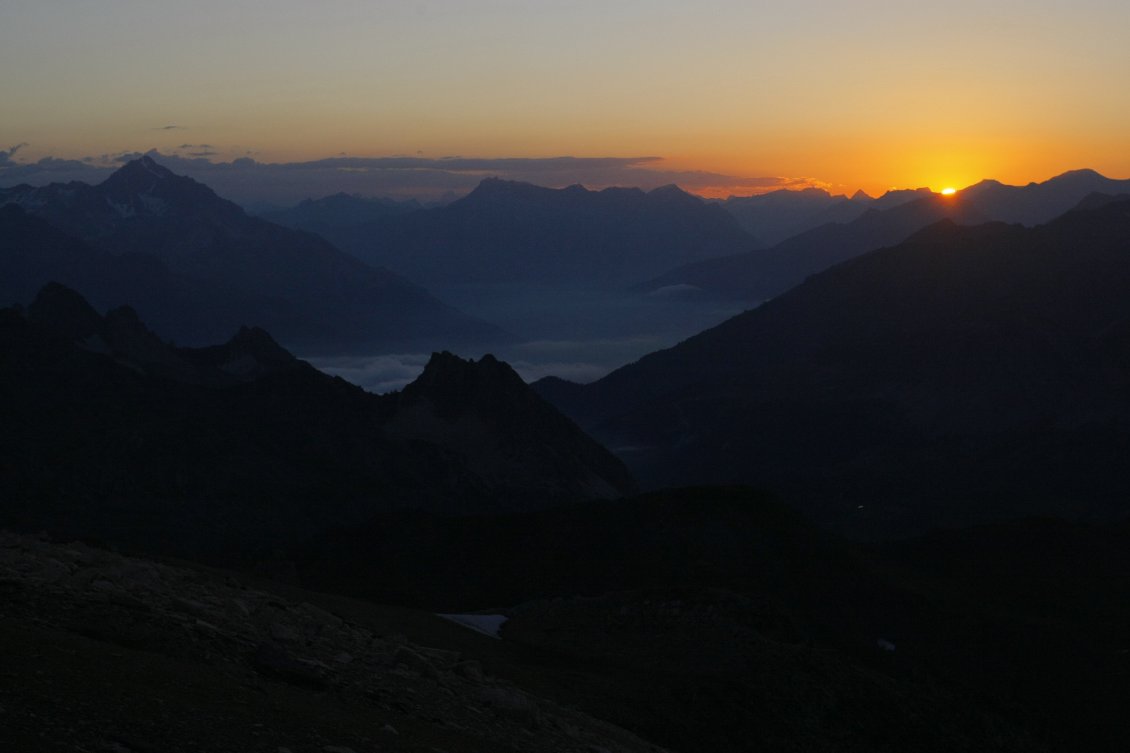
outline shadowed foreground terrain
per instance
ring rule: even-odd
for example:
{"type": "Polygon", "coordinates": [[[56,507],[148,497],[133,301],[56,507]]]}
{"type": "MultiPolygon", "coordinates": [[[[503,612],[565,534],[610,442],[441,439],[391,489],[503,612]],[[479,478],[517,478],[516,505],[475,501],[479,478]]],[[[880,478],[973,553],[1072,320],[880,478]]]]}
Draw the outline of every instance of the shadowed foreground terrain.
{"type": "Polygon", "coordinates": [[[771,751],[1118,751],[1130,732],[1124,709],[1130,700],[1130,528],[1027,518],[882,544],[849,543],[807,521],[788,496],[779,499],[744,487],[688,487],[635,497],[625,467],[525,386],[505,363],[437,354],[418,380],[392,396],[373,396],[293,358],[261,330],[244,329],[224,345],[189,349],[161,343],[126,307],[100,315],[72,290],[49,285],[27,310],[0,310],[0,387],[4,388],[0,524],[24,533],[0,536],[1,743],[16,750],[159,751],[565,751],[672,750],[686,753],[771,751]],[[437,619],[433,612],[505,617],[498,640],[437,619]],[[167,559],[186,556],[231,569],[219,571],[167,559]]]}
{"type": "Polygon", "coordinates": [[[259,566],[284,582],[162,560],[127,558],[104,549],[7,534],[0,539],[0,584],[7,606],[0,620],[7,651],[0,683],[8,739],[46,750],[331,750],[651,750],[650,745],[678,751],[1117,751],[1129,730],[1121,710],[1130,698],[1130,664],[1124,639],[1130,620],[1130,530],[1032,520],[880,545],[849,545],[823,533],[777,502],[747,489],[695,489],[530,513],[461,517],[414,513],[375,517],[370,528],[343,530],[259,566]],[[435,618],[430,611],[505,614],[500,641],[435,618]],[[363,596],[359,601],[300,588],[297,583],[363,596]]]}
{"type": "Polygon", "coordinates": [[[456,649],[420,646],[401,631],[433,633],[449,646],[493,642],[425,614],[339,601],[293,591],[265,590],[219,572],[125,557],[74,543],[62,545],[0,532],[0,589],[5,605],[0,622],[4,650],[0,665],[0,742],[11,751],[331,751],[591,751],[658,751],[629,733],[519,689],[513,683],[485,672],[481,663],[456,649]],[[326,610],[327,606],[347,613],[347,619],[326,610]]]}

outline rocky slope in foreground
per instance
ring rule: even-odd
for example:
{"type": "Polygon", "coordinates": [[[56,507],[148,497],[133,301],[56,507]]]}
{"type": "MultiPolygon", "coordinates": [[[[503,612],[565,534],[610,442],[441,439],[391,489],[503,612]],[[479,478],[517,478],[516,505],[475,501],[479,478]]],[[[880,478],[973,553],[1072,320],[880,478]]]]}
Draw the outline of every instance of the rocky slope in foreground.
{"type": "MultiPolygon", "coordinates": [[[[5,606],[0,615],[0,747],[6,750],[133,753],[191,751],[278,751],[342,753],[373,751],[528,751],[629,753],[661,750],[618,728],[528,692],[484,671],[479,661],[452,650],[425,647],[398,635],[404,617],[375,617],[373,608],[345,618],[301,598],[316,595],[278,592],[248,585],[222,573],[119,556],[76,543],[62,545],[0,531],[0,590],[5,606]]],[[[470,634],[460,637],[473,646],[494,641],[470,634]]],[[[413,620],[438,623],[440,619],[417,613],[413,620]]],[[[467,631],[435,624],[435,632],[467,631]]]]}

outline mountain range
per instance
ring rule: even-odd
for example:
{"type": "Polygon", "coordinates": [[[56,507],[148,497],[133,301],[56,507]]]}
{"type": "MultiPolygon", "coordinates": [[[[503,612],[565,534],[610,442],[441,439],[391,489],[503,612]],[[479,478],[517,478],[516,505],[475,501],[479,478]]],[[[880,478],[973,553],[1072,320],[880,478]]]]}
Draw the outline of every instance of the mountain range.
{"type": "MultiPolygon", "coordinates": [[[[22,750],[380,750],[684,751],[1122,751],[1127,734],[1130,477],[1124,470],[1130,435],[1130,198],[1092,192],[1065,215],[1034,227],[985,221],[990,211],[1054,210],[1046,193],[982,190],[997,203],[930,196],[868,211],[849,223],[859,250],[840,257],[814,234],[808,258],[830,266],[756,308],[584,386],[550,378],[529,387],[501,360],[434,353],[420,377],[399,392],[374,396],[295,357],[260,326],[233,327],[219,344],[179,348],[146,327],[144,312],[247,302],[236,281],[282,287],[268,263],[285,245],[314,277],[380,274],[314,236],[251,219],[202,188],[141,162],[105,185],[16,189],[0,212],[0,280],[22,304],[0,311],[0,524],[24,533],[0,532],[0,640],[8,649],[0,679],[0,745],[22,750]],[[68,286],[35,282],[56,273],[101,290],[97,309],[68,286]]],[[[556,192],[488,181],[500,220],[526,192],[532,206],[618,199],[671,201],[670,220],[702,208],[677,193],[556,192]]],[[[348,222],[355,196],[308,206],[310,216],[348,222]]]]}
{"type": "Polygon", "coordinates": [[[290,228],[304,230],[326,236],[340,229],[352,228],[385,218],[424,209],[424,205],[415,200],[399,200],[388,198],[372,198],[342,193],[315,199],[307,199],[290,208],[267,211],[259,215],[264,219],[290,228]]]}
{"type": "Polygon", "coordinates": [[[1111,200],[1099,209],[1075,211],[1036,229],[996,222],[968,228],[943,220],[893,246],[841,263],[753,310],[584,386],[551,379],[539,382],[536,389],[625,458],[645,485],[745,481],[778,490],[826,525],[861,536],[891,535],[1020,514],[1114,517],[1129,514],[1130,482],[1118,459],[1130,446],[1130,301],[1130,202],[1111,200]]]}
{"type": "Polygon", "coordinates": [[[99,308],[129,302],[165,337],[187,344],[210,343],[245,324],[269,328],[285,343],[308,352],[335,352],[506,340],[500,329],[454,310],[415,285],[389,271],[365,265],[314,234],[293,230],[250,216],[203,185],[168,171],[147,156],[128,163],[96,187],[77,183],[0,189],[0,206],[10,205],[42,221],[25,220],[8,207],[3,218],[0,289],[4,303],[28,303],[36,288],[54,279],[87,291],[99,308]]]}
{"type": "Polygon", "coordinates": [[[261,329],[244,328],[223,345],[198,348],[171,347],[147,329],[127,306],[100,316],[79,294],[52,283],[24,310],[4,309],[1,318],[0,384],[5,394],[1,489],[5,524],[72,532],[135,547],[153,546],[192,555],[245,559],[262,546],[277,546],[337,527],[363,522],[379,512],[409,508],[468,512],[535,508],[582,499],[618,496],[634,488],[624,466],[528,389],[510,368],[488,356],[472,363],[448,354],[435,354],[419,379],[403,392],[378,396],[318,371],[289,354],[261,329]]]}
{"type": "Polygon", "coordinates": [[[944,217],[968,226],[994,220],[1031,226],[1047,222],[1072,209],[1093,192],[1111,195],[1130,194],[1130,180],[1112,180],[1090,170],[1077,170],[1062,174],[1043,183],[1032,183],[1020,188],[988,179],[947,197],[924,190],[891,192],[875,200],[857,196],[837,203],[821,192],[780,192],[733,201],[735,215],[742,206],[747,215],[771,224],[783,220],[819,218],[820,214],[807,214],[812,205],[820,212],[830,212],[828,223],[807,229],[768,248],[697,262],[671,270],[638,287],[645,292],[684,286],[708,294],[756,303],[777,295],[800,283],[809,275],[863,253],[902,242],[913,233],[944,217]]]}
{"type": "Polygon", "coordinates": [[[811,229],[830,223],[849,223],[869,209],[883,210],[932,194],[927,188],[889,191],[879,198],[873,198],[860,190],[850,197],[834,195],[820,188],[808,188],[800,191],[783,189],[752,196],[731,196],[718,203],[734,216],[745,230],[758,238],[767,248],[811,229]]]}
{"type": "MultiPolygon", "coordinates": [[[[622,286],[642,281],[676,265],[745,250],[758,245],[727,212],[672,185],[647,192],[634,188],[611,188],[593,192],[579,185],[557,190],[501,179],[484,179],[472,193],[443,207],[392,215],[351,226],[324,228],[327,239],[369,263],[385,266],[425,286],[494,283],[506,284],[622,286]]],[[[294,209],[287,220],[310,230],[318,227],[294,209]]]]}

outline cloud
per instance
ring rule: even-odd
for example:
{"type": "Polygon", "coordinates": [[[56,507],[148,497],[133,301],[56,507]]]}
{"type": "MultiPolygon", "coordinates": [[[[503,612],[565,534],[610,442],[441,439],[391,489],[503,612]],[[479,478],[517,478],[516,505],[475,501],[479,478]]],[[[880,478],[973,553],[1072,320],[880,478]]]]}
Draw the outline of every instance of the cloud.
{"type": "Polygon", "coordinates": [[[183,130],[187,130],[187,128],[173,124],[157,127],[151,130],[164,131],[183,130]]]}
{"type": "Polygon", "coordinates": [[[126,151],[128,152],[106,153],[90,158],[84,158],[92,163],[104,168],[108,167],[114,168],[145,155],[138,151],[126,151]]]}
{"type": "Polygon", "coordinates": [[[808,178],[752,177],[702,171],[675,171],[664,168],[664,159],[654,156],[621,157],[477,158],[457,156],[434,158],[415,156],[361,157],[342,156],[309,161],[282,163],[261,162],[246,156],[225,163],[207,160],[219,149],[209,148],[154,156],[176,172],[181,172],[209,184],[222,195],[246,205],[265,204],[283,205],[340,192],[370,196],[436,200],[448,194],[461,195],[469,192],[485,177],[498,177],[558,188],[578,183],[594,190],[614,186],[635,186],[647,190],[674,183],[687,190],[709,196],[745,195],[783,188],[804,188],[821,184],[808,178]]]}
{"type": "MultiPolygon", "coordinates": [[[[251,208],[292,205],[302,200],[343,192],[352,194],[429,201],[448,199],[471,192],[485,177],[499,177],[554,188],[580,184],[594,190],[614,186],[633,186],[648,190],[672,183],[707,197],[754,194],[782,188],[802,188],[827,185],[807,178],[745,176],[703,171],[668,170],[659,156],[599,157],[564,156],[543,158],[445,156],[436,158],[413,155],[377,157],[342,156],[299,162],[275,163],[257,161],[244,150],[235,151],[210,144],[184,143],[165,154],[154,150],[146,152],[173,171],[206,183],[220,195],[251,208]],[[212,161],[226,153],[232,161],[212,161]]],[[[0,161],[0,184],[80,180],[95,182],[105,178],[113,168],[143,155],[135,151],[53,163],[15,163],[12,149],[0,161]]]]}
{"type": "Polygon", "coordinates": [[[11,164],[15,164],[13,158],[16,153],[29,145],[25,142],[13,146],[6,150],[0,150],[0,166],[11,164]]]}
{"type": "Polygon", "coordinates": [[[68,182],[74,180],[97,182],[110,174],[111,170],[99,167],[86,158],[80,160],[45,157],[33,162],[15,162],[12,157],[24,144],[8,150],[0,150],[0,185],[5,186],[27,183],[34,185],[41,185],[53,182],[68,182]]]}
{"type": "MultiPolygon", "coordinates": [[[[381,394],[402,389],[420,375],[431,357],[428,353],[397,354],[319,358],[306,359],[316,368],[328,374],[340,377],[370,392],[381,394]]],[[[622,362],[613,364],[576,360],[556,359],[539,354],[524,358],[514,353],[507,360],[524,381],[530,383],[546,376],[556,376],[580,383],[588,383],[600,378],[622,362]]],[[[580,344],[575,344],[569,350],[575,350],[580,344]]]]}
{"type": "Polygon", "coordinates": [[[371,392],[381,394],[401,389],[420,375],[430,358],[429,354],[420,353],[416,354],[395,354],[372,356],[317,358],[308,359],[313,366],[326,373],[340,377],[371,392]]]}

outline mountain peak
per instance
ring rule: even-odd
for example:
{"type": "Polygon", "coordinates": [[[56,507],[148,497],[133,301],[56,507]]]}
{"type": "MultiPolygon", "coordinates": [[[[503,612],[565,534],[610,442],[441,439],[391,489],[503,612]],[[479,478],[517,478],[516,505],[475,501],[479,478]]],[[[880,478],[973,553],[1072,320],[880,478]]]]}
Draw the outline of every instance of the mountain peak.
{"type": "Polygon", "coordinates": [[[263,328],[243,326],[228,342],[226,346],[233,355],[250,355],[261,363],[288,364],[296,360],[294,356],[284,348],[263,328]]]}
{"type": "Polygon", "coordinates": [[[433,353],[422,374],[402,391],[403,398],[409,402],[427,400],[433,403],[440,415],[450,417],[490,405],[517,405],[525,401],[529,390],[519,375],[506,363],[489,354],[484,355],[480,360],[464,359],[449,352],[433,353]]]}
{"type": "Polygon", "coordinates": [[[696,198],[675,184],[667,184],[648,191],[648,195],[652,197],[670,197],[682,199],[683,197],[692,198],[696,198]]]}
{"type": "Polygon", "coordinates": [[[509,365],[488,354],[477,361],[463,359],[448,352],[434,353],[422,374],[399,394],[397,415],[386,430],[391,436],[421,438],[447,447],[472,460],[480,473],[489,478],[513,480],[524,479],[523,486],[544,488],[546,480],[559,477],[563,469],[574,469],[567,498],[613,498],[632,490],[634,483],[623,465],[533,391],[509,365]]]}
{"type": "Polygon", "coordinates": [[[208,222],[226,223],[239,220],[244,213],[240,207],[219,197],[207,186],[187,176],[177,174],[160,164],[148,154],[125,164],[95,189],[120,218],[148,217],[172,215],[188,216],[199,219],[209,216],[208,222]]]}
{"type": "Polygon", "coordinates": [[[1087,168],[1080,169],[1070,170],[1058,175],[1049,180],[1055,180],[1058,178],[1106,178],[1102,174],[1093,169],[1087,168]]]}
{"type": "Polygon", "coordinates": [[[1050,179],[1041,185],[1050,187],[1073,186],[1071,187],[1084,186],[1097,187],[1107,184],[1111,180],[1094,170],[1085,168],[1065,172],[1050,179]]]}
{"type": "Polygon", "coordinates": [[[148,154],[128,162],[112,174],[103,184],[118,183],[125,183],[134,184],[141,181],[151,184],[155,181],[161,181],[177,177],[172,171],[157,162],[148,154]]]}
{"type": "Polygon", "coordinates": [[[102,323],[102,318],[83,296],[70,288],[56,282],[51,282],[42,288],[28,309],[28,318],[45,329],[55,334],[73,340],[83,340],[98,331],[102,323]]]}
{"type": "Polygon", "coordinates": [[[508,364],[500,361],[490,354],[486,354],[478,361],[471,359],[466,360],[446,351],[433,353],[422,374],[411,386],[429,390],[439,385],[449,388],[464,390],[481,383],[509,384],[525,386],[521,379],[508,364]]]}

